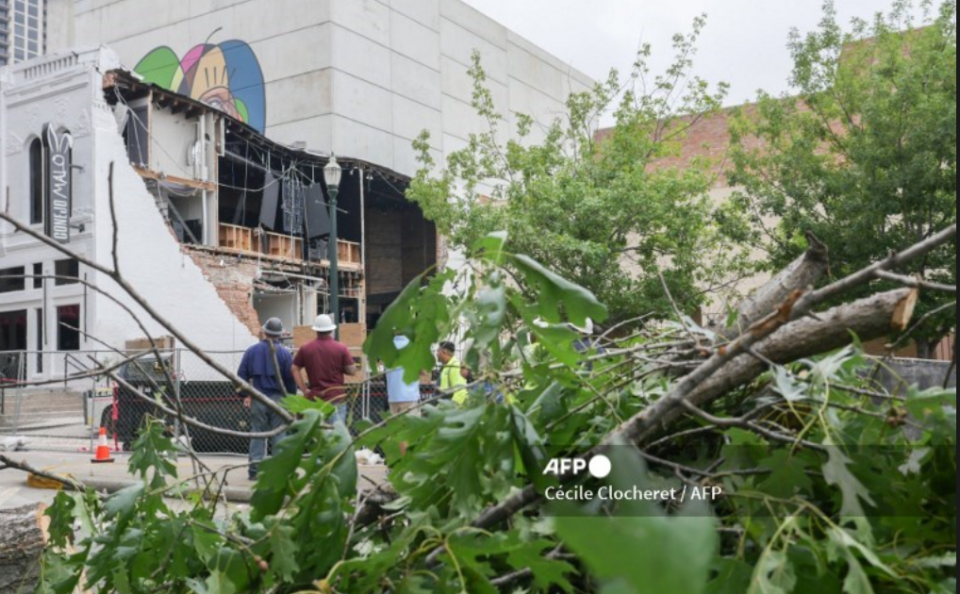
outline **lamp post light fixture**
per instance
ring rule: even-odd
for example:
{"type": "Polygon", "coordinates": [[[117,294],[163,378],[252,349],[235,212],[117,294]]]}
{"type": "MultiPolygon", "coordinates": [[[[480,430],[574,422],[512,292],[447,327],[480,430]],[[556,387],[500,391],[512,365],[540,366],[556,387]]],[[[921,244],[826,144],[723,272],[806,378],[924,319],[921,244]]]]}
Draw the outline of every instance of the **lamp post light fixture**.
{"type": "MultiPolygon", "coordinates": [[[[341,320],[340,297],[339,260],[338,224],[338,197],[342,174],[342,168],[338,163],[335,156],[331,156],[330,160],[324,169],[324,176],[329,195],[331,228],[329,246],[331,310],[335,323],[339,326],[341,320]]],[[[336,333],[339,338],[339,328],[336,333]]]]}

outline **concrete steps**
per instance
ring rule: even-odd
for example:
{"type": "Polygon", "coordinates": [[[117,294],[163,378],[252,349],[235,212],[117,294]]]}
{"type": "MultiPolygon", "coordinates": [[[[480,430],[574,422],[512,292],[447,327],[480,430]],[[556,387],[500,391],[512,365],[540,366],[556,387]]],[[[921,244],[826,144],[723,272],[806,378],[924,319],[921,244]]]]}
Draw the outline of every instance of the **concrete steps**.
{"type": "Polygon", "coordinates": [[[5,396],[5,400],[0,418],[0,427],[10,427],[16,424],[21,427],[41,425],[56,426],[71,423],[83,423],[84,417],[84,402],[82,393],[68,390],[27,391],[21,395],[16,395],[8,391],[5,396]],[[16,416],[19,410],[19,417],[16,416]]]}

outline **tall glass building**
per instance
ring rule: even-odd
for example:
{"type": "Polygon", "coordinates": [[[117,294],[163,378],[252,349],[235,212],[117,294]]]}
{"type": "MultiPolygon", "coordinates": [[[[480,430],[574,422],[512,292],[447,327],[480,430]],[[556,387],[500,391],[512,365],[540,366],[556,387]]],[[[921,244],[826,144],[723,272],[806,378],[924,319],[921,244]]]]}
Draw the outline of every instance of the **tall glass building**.
{"type": "Polygon", "coordinates": [[[13,64],[45,54],[46,38],[46,0],[0,0],[0,65],[13,64]]]}

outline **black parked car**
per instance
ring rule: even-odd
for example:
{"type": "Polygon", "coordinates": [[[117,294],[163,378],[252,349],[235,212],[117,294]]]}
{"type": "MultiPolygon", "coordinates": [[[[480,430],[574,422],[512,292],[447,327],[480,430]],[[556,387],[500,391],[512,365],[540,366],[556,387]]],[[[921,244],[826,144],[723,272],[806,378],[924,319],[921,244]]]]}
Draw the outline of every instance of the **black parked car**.
{"type": "MultiPolygon", "coordinates": [[[[143,394],[163,403],[168,408],[176,410],[178,400],[184,414],[208,425],[240,432],[248,432],[251,426],[249,409],[244,404],[244,398],[235,391],[232,383],[225,381],[190,381],[176,376],[175,354],[160,360],[155,357],[145,357],[127,365],[120,372],[121,377],[130,385],[143,394]],[[174,380],[172,387],[164,368],[169,369],[174,380]]],[[[177,422],[176,417],[168,415],[127,387],[121,386],[118,391],[116,401],[118,411],[115,430],[125,449],[129,450],[143,426],[147,415],[163,420],[172,434],[177,422]]],[[[248,449],[248,439],[227,436],[190,426],[188,430],[194,450],[201,452],[245,453],[248,449]]],[[[113,411],[104,411],[104,417],[111,416],[113,411]]]]}

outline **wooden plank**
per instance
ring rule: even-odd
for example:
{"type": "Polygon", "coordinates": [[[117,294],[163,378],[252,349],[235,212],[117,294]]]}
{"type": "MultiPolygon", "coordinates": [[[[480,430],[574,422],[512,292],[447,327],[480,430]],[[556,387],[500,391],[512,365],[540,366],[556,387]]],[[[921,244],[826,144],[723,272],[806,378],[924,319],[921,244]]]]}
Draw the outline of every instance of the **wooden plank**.
{"type": "MultiPolygon", "coordinates": [[[[361,352],[367,336],[367,329],[365,324],[344,324],[340,326],[340,341],[351,349],[355,349],[361,352]]],[[[297,349],[312,341],[316,338],[316,333],[311,326],[298,326],[293,328],[293,346],[297,349]]]]}
{"type": "Polygon", "coordinates": [[[225,224],[221,224],[219,228],[219,241],[220,247],[249,253],[253,251],[253,230],[251,229],[225,224]]]}
{"type": "Polygon", "coordinates": [[[367,338],[367,329],[366,324],[344,324],[340,326],[340,340],[349,347],[357,347],[362,348],[367,338]]]}
{"type": "MultiPolygon", "coordinates": [[[[149,339],[137,339],[126,341],[125,346],[125,350],[129,352],[146,351],[152,349],[149,339]]],[[[168,350],[176,348],[176,340],[172,337],[166,336],[153,339],[161,350],[168,350]]]]}
{"type": "Polygon", "coordinates": [[[295,349],[303,348],[303,346],[316,339],[316,333],[311,326],[299,326],[293,328],[293,345],[295,349]]]}

